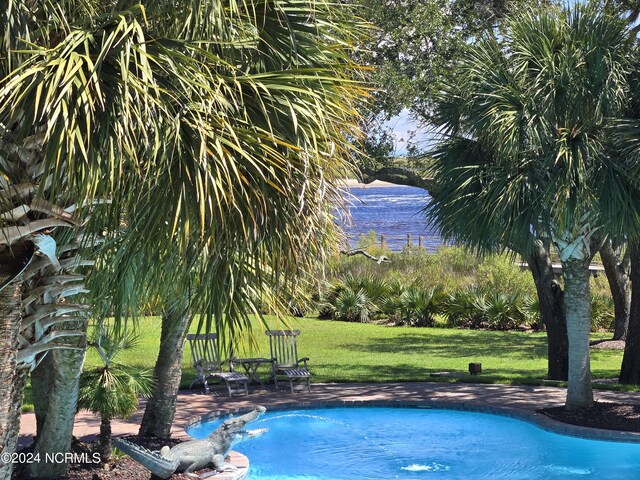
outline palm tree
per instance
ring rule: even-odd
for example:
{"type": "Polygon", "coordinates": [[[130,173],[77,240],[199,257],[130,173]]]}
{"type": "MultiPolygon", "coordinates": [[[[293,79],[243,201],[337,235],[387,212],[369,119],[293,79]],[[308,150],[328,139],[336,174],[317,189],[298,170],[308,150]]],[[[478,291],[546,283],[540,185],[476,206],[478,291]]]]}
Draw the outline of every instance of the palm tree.
{"type": "Polygon", "coordinates": [[[100,446],[99,451],[102,464],[109,462],[112,448],[111,439],[111,419],[118,417],[126,418],[137,410],[139,397],[148,397],[151,391],[152,381],[151,372],[115,362],[115,358],[122,351],[135,347],[138,340],[136,334],[110,329],[105,329],[103,324],[96,329],[97,335],[91,343],[101,358],[103,365],[83,372],[80,382],[78,401],[78,408],[88,410],[101,416],[101,420],[99,440],[100,446]]]}
{"type": "MultiPolygon", "coordinates": [[[[18,424],[11,419],[19,418],[23,387],[29,371],[33,371],[32,384],[37,388],[37,371],[47,371],[47,388],[40,389],[34,388],[34,403],[41,404],[58,391],[67,391],[67,396],[77,388],[77,371],[81,369],[84,358],[85,333],[87,306],[81,301],[71,301],[86,292],[82,270],[92,264],[79,256],[79,244],[82,240],[82,218],[77,214],[78,206],[59,196],[54,203],[46,199],[46,193],[40,193],[40,188],[46,180],[43,175],[42,160],[37,151],[12,143],[10,135],[4,134],[3,151],[10,152],[5,158],[4,176],[0,193],[3,199],[0,225],[4,236],[0,241],[3,249],[2,262],[4,272],[2,290],[4,318],[2,327],[4,346],[2,352],[10,359],[3,370],[2,419],[12,425],[11,429],[2,430],[3,444],[7,450],[14,448],[18,424]],[[54,369],[48,368],[55,364],[61,368],[54,369]]],[[[51,414],[69,423],[73,421],[75,401],[53,402],[51,414]]],[[[49,430],[54,437],[58,435],[58,429],[45,426],[41,420],[38,431],[42,433],[49,430]]],[[[1,473],[6,467],[0,466],[1,473]]]]}
{"type": "Polygon", "coordinates": [[[564,297],[569,344],[569,381],[566,405],[569,409],[588,406],[592,403],[588,340],[590,327],[589,262],[606,238],[607,213],[624,188],[612,173],[620,166],[606,153],[607,129],[611,118],[621,114],[627,100],[630,38],[623,22],[604,13],[597,3],[564,9],[529,10],[508,22],[502,43],[493,37],[483,40],[463,59],[455,82],[450,82],[440,101],[438,110],[440,126],[449,135],[435,150],[435,175],[441,187],[430,206],[444,234],[481,249],[510,246],[521,252],[548,238],[560,255],[565,285],[564,297]]]}
{"type": "MultiPolygon", "coordinates": [[[[41,2],[10,0],[10,7],[1,12],[0,117],[4,141],[38,154],[40,164],[21,157],[2,159],[2,171],[10,180],[7,192],[22,191],[16,171],[36,174],[43,180],[22,196],[36,192],[54,206],[79,205],[75,215],[90,241],[105,233],[107,243],[93,273],[117,274],[116,280],[139,275],[133,292],[143,294],[159,279],[168,280],[180,292],[188,292],[190,309],[231,330],[246,326],[247,307],[237,314],[229,306],[243,305],[241,293],[264,291],[271,282],[283,288],[316,261],[330,245],[331,207],[340,201],[336,182],[347,170],[357,104],[363,94],[348,52],[357,32],[349,6],[322,1],[180,2],[159,1],[142,4],[87,1],[41,2]],[[177,259],[175,272],[158,273],[169,259],[177,259]],[[102,200],[87,220],[87,206],[102,200]]],[[[2,351],[0,380],[10,399],[19,399],[16,338],[20,327],[19,297],[28,294],[23,276],[7,275],[13,282],[1,292],[2,330],[8,343],[2,351]]],[[[5,235],[13,256],[3,261],[7,271],[17,273],[34,248],[29,235],[57,225],[30,222],[41,218],[36,214],[14,222],[24,236],[5,235]]],[[[0,406],[0,431],[8,433],[2,450],[14,448],[16,410],[0,406]]],[[[37,452],[68,448],[67,442],[54,442],[39,434],[37,452]]],[[[70,440],[69,421],[56,429],[70,440]]],[[[55,474],[36,470],[53,465],[34,465],[32,475],[55,474]]],[[[75,401],[70,388],[61,408],[75,401]]]]}

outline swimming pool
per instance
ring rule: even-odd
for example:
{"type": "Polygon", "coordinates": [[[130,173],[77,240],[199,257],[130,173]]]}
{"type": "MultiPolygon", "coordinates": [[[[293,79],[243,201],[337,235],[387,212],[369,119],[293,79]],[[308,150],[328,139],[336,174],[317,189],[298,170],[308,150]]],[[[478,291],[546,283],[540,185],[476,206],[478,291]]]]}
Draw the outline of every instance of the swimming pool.
{"type": "MultiPolygon", "coordinates": [[[[247,428],[269,428],[268,432],[260,437],[237,444],[234,449],[249,457],[250,464],[249,480],[423,479],[590,479],[632,479],[640,477],[640,444],[588,440],[550,433],[526,422],[496,415],[462,411],[414,408],[334,408],[269,412],[247,428]]],[[[216,428],[220,421],[196,424],[187,431],[193,438],[203,438],[216,428]]]]}

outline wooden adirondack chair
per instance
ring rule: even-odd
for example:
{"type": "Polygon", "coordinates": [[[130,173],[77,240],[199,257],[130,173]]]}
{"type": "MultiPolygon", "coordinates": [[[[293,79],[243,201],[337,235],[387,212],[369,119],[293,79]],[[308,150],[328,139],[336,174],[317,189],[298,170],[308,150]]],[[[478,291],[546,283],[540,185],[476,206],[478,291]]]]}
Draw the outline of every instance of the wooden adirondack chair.
{"type": "Polygon", "coordinates": [[[277,380],[279,375],[284,376],[288,379],[292,394],[294,391],[294,382],[298,384],[302,384],[306,383],[307,391],[310,391],[310,380],[311,376],[307,366],[308,357],[298,358],[296,338],[301,332],[298,330],[266,330],[265,333],[269,338],[270,342],[270,351],[272,359],[273,377],[276,388],[277,388],[277,380]]]}
{"type": "Polygon", "coordinates": [[[190,345],[195,370],[197,376],[190,386],[189,389],[196,383],[200,381],[204,384],[205,393],[210,394],[208,382],[209,378],[217,379],[225,383],[230,397],[235,393],[241,393],[248,394],[248,390],[247,386],[248,378],[243,374],[234,371],[233,363],[230,361],[230,372],[223,372],[219,354],[217,342],[218,336],[215,332],[210,334],[188,334],[187,339],[190,345]]]}

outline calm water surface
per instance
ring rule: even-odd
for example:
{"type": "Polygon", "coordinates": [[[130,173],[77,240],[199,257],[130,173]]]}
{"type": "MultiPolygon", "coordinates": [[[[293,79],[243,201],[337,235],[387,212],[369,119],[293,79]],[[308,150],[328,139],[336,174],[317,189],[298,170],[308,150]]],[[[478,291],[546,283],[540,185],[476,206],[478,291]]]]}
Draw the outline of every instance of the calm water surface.
{"type": "Polygon", "coordinates": [[[374,231],[379,235],[384,235],[386,244],[393,250],[401,250],[406,244],[406,235],[410,234],[416,243],[419,236],[423,236],[423,246],[432,251],[443,243],[436,229],[427,226],[427,216],[420,211],[427,203],[429,196],[425,190],[419,188],[403,186],[392,186],[390,187],[354,187],[349,190],[354,197],[350,199],[352,223],[344,227],[350,238],[351,246],[355,247],[359,235],[374,231]]]}
{"type": "MultiPolygon", "coordinates": [[[[640,444],[593,441],[554,434],[542,430],[529,423],[495,415],[445,410],[405,408],[334,408],[267,413],[257,421],[250,424],[249,428],[269,428],[268,432],[260,437],[239,443],[233,448],[249,457],[251,466],[248,480],[320,480],[445,479],[517,479],[538,480],[579,479],[620,480],[640,478],[640,444]]],[[[219,423],[207,423],[190,429],[188,434],[201,439],[210,433],[219,423]]]]}

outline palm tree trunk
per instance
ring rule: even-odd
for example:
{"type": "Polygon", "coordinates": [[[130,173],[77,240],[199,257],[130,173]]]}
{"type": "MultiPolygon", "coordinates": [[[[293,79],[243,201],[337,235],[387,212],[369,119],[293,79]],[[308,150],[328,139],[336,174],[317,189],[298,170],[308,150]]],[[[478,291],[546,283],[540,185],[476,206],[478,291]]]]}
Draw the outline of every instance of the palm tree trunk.
{"type": "MultiPolygon", "coordinates": [[[[48,353],[51,358],[53,369],[49,374],[53,377],[50,392],[41,430],[38,434],[34,455],[39,454],[41,458],[45,458],[49,455],[64,454],[70,450],[75,416],[77,409],[77,403],[80,377],[85,359],[85,350],[53,350],[48,353]]],[[[63,463],[47,462],[39,462],[30,465],[30,473],[33,478],[56,478],[62,475],[67,470],[67,465],[63,463]]],[[[86,331],[86,322],[67,322],[64,327],[78,331],[86,331]]],[[[78,340],[79,347],[83,340],[78,340]]]]}
{"type": "Polygon", "coordinates": [[[174,417],[178,392],[180,384],[182,369],[182,362],[185,340],[191,317],[189,312],[177,305],[166,309],[162,318],[161,341],[158,357],[154,369],[154,382],[153,393],[147,403],[139,432],[139,436],[152,436],[162,438],[169,437],[174,417]]]}
{"type": "Polygon", "coordinates": [[[628,247],[630,255],[631,265],[631,291],[632,289],[629,323],[624,353],[619,380],[620,383],[625,384],[640,385],[640,242],[636,241],[630,241],[628,247]]]}
{"type": "MultiPolygon", "coordinates": [[[[21,292],[22,282],[13,282],[0,291],[0,453],[14,453],[18,442],[18,436],[20,429],[20,408],[22,404],[22,389],[20,383],[24,387],[25,373],[17,369],[18,337],[20,330],[21,292]]],[[[13,468],[11,462],[0,462],[0,479],[10,479],[13,468]]]]}
{"type": "Polygon", "coordinates": [[[36,419],[36,437],[40,435],[43,429],[49,403],[49,397],[52,390],[54,377],[53,355],[47,354],[37,367],[30,373],[34,411],[36,419]]]}
{"type": "Polygon", "coordinates": [[[110,418],[102,415],[101,421],[99,439],[99,451],[101,459],[101,464],[106,464],[110,461],[111,457],[112,446],[111,437],[111,425],[110,418]]]}
{"type": "Polygon", "coordinates": [[[547,335],[548,353],[548,367],[547,378],[551,380],[568,380],[568,340],[562,288],[556,279],[549,253],[549,241],[544,244],[537,244],[534,253],[526,260],[533,276],[539,301],[540,315],[541,321],[545,327],[547,335]]]}
{"type": "Polygon", "coordinates": [[[614,304],[615,318],[613,340],[625,340],[627,335],[629,320],[631,301],[631,282],[629,268],[629,254],[622,256],[620,247],[614,249],[611,240],[608,240],[600,250],[600,254],[605,272],[610,288],[614,304]]]}
{"type": "Polygon", "coordinates": [[[580,260],[571,258],[562,264],[565,284],[565,307],[569,345],[569,362],[567,395],[565,408],[570,410],[585,407],[590,407],[593,403],[593,396],[591,380],[590,363],[589,338],[591,322],[590,317],[590,283],[589,260],[580,260]]]}

